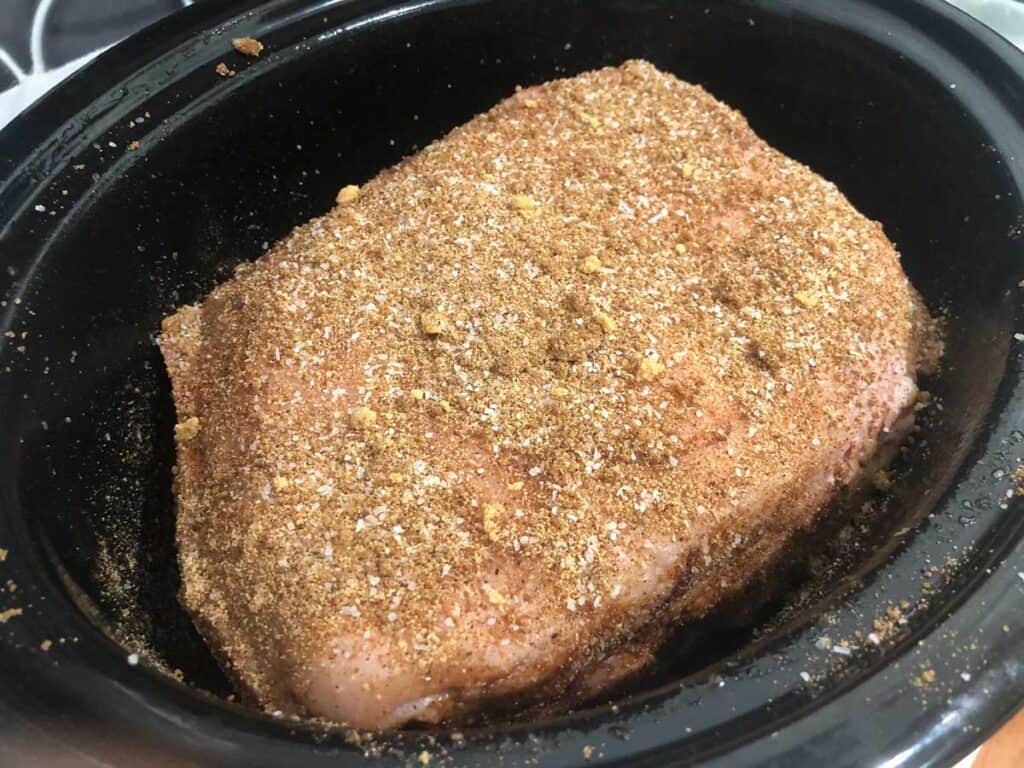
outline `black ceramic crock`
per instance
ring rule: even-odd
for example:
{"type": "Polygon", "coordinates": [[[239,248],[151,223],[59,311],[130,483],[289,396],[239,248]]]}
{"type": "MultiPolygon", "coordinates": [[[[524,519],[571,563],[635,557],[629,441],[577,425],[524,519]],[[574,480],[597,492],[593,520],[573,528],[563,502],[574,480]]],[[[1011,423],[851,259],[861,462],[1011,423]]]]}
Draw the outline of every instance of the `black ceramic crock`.
{"type": "Polygon", "coordinates": [[[8,765],[350,766],[376,751],[382,764],[406,764],[426,749],[435,765],[654,765],[781,766],[947,765],[968,752],[1024,702],[1024,506],[1015,494],[1014,470],[1024,456],[1019,281],[1024,275],[1024,61],[1008,43],[940,0],[526,0],[520,1],[214,0],[195,5],[118,45],[43,99],[0,136],[0,549],[0,761],[8,765]],[[204,293],[295,225],[329,208],[340,184],[364,180],[524,85],[634,58],[644,57],[741,109],[759,135],[832,180],[900,246],[907,271],[932,308],[946,317],[948,349],[942,373],[926,383],[936,400],[865,546],[830,586],[776,614],[762,629],[704,651],[619,701],[543,722],[403,734],[382,741],[258,713],[225,699],[227,685],[175,600],[171,482],[173,408],[154,338],[161,316],[204,293]],[[266,45],[258,60],[232,53],[230,38],[247,35],[266,45]],[[158,670],[155,659],[182,670],[184,684],[158,670]],[[223,60],[237,75],[221,78],[214,67],[223,60]]]}

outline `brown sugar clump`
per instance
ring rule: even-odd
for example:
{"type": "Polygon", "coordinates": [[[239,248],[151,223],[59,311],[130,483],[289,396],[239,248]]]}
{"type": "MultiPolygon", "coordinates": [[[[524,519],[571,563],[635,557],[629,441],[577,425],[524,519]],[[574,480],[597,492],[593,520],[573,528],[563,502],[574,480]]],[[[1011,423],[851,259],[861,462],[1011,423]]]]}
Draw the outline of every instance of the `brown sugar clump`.
{"type": "Polygon", "coordinates": [[[246,56],[253,57],[258,57],[262,52],[264,47],[260,41],[251,37],[232,38],[232,45],[235,51],[246,56]]]}

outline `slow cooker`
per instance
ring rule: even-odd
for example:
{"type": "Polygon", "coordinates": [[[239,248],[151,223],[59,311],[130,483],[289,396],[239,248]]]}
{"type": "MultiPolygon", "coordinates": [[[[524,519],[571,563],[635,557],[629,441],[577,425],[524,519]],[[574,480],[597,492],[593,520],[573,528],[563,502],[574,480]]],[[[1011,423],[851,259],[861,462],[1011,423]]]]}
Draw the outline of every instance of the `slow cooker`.
{"type": "Polygon", "coordinates": [[[0,132],[0,761],[10,765],[203,765],[230,766],[465,765],[947,766],[974,748],[1024,701],[1024,396],[1020,299],[1024,263],[1024,57],[996,34],[940,0],[215,0],[162,20],[100,56],[0,132]],[[735,606],[737,621],[681,630],[653,673],[616,698],[561,716],[476,727],[372,734],[261,713],[240,703],[178,603],[171,488],[173,406],[154,336],[163,315],[205,293],[296,225],[330,208],[341,180],[367,179],[524,85],[643,57],[740,109],[763,138],[830,179],[898,245],[910,278],[945,322],[947,350],[941,372],[925,383],[934,399],[886,497],[849,511],[841,524],[807,533],[786,594],[735,606]],[[232,51],[232,37],[260,39],[263,55],[245,59],[232,51]]]}

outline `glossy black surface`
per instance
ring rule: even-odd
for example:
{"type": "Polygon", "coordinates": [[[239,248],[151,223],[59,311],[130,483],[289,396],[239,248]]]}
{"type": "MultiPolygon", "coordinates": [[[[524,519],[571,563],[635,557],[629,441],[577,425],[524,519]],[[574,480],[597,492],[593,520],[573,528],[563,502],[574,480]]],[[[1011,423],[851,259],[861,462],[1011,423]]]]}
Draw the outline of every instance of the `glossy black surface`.
{"type": "Polygon", "coordinates": [[[0,333],[0,401],[0,546],[9,550],[0,577],[17,585],[0,596],[0,609],[24,609],[0,626],[0,755],[45,763],[58,751],[97,764],[350,765],[365,759],[343,734],[257,714],[166,677],[146,662],[133,667],[106,631],[114,623],[154,641],[155,653],[215,694],[228,688],[174,600],[170,482],[172,405],[152,334],[172,307],[195,299],[296,224],[329,208],[340,184],[365,179],[524,85],[637,56],[648,58],[741,109],[761,136],[830,178],[867,214],[882,221],[931,307],[949,316],[945,370],[927,385],[943,405],[923,430],[883,514],[864,536],[873,543],[830,588],[793,603],[742,649],[724,635],[716,659],[684,659],[626,701],[550,721],[476,730],[455,742],[449,734],[406,733],[385,744],[385,764],[449,748],[457,764],[582,765],[584,745],[594,747],[592,761],[637,765],[944,765],[971,749],[1024,699],[1024,504],[1006,496],[1024,449],[1018,281],[1024,274],[1024,129],[1024,62],[1008,44],[940,1],[861,2],[608,0],[536,2],[275,2],[208,2],[151,27],[97,60],[0,134],[0,333]],[[127,621],[96,573],[112,566],[136,584],[127,621]],[[895,640],[877,647],[864,636],[901,599],[910,603],[895,640]],[[243,60],[230,51],[230,37],[253,34],[267,46],[260,60],[243,60]],[[221,59],[239,71],[231,80],[213,73],[221,59]],[[850,656],[830,650],[825,639],[850,641],[850,656]]]}

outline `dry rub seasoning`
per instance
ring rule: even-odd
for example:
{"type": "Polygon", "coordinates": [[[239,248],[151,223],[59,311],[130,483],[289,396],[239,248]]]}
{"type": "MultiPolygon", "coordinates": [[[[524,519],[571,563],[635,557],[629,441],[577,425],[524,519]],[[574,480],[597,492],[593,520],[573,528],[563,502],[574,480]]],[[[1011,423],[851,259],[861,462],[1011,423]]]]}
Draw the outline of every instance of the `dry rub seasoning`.
{"type": "MultiPolygon", "coordinates": [[[[859,215],[834,186],[757,139],[739,113],[642,61],[631,63],[524,90],[364,185],[342,187],[335,209],[298,229],[213,294],[203,309],[186,308],[165,322],[164,352],[177,377],[179,473],[179,544],[186,600],[264,699],[273,695],[269,663],[286,637],[291,658],[312,658],[339,632],[381,633],[423,670],[456,658],[449,631],[473,605],[487,606],[512,642],[529,622],[524,600],[541,611],[605,616],[623,591],[614,548],[627,542],[643,551],[644,540],[699,542],[694,573],[723,559],[728,576],[746,495],[770,478],[784,498],[786,482],[799,483],[816,446],[853,430],[845,403],[866,403],[886,348],[921,349],[921,365],[935,357],[936,344],[916,343],[930,323],[879,226],[859,215]],[[515,574],[543,575],[545,586],[526,595],[515,574]]],[[[716,602],[719,579],[693,610],[716,602]]],[[[784,504],[773,513],[782,532],[787,524],[784,504]]]]}

